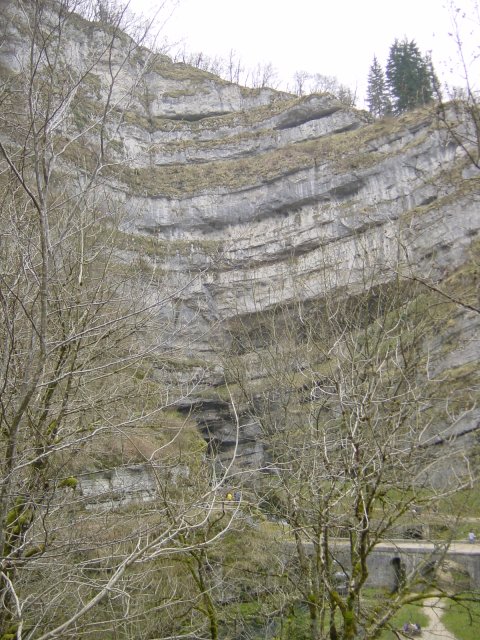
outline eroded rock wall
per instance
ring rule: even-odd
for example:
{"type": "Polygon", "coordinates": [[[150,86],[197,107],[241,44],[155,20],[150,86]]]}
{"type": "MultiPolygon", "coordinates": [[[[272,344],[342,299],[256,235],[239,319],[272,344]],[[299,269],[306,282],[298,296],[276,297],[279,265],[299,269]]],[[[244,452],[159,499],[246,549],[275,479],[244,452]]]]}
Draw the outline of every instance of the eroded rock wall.
{"type": "MultiPolygon", "coordinates": [[[[140,255],[146,271],[159,272],[174,292],[171,309],[162,312],[174,315],[177,329],[172,338],[183,351],[183,368],[175,374],[180,382],[195,380],[195,397],[180,406],[181,411],[194,409],[201,432],[228,458],[237,441],[233,434],[238,426],[227,407],[212,397],[225,380],[215,349],[225,337],[223,327],[241,316],[243,322],[276,306],[298,300],[314,300],[336,290],[355,292],[362,287],[366,265],[376,270],[376,283],[388,282],[400,268],[407,276],[427,278],[434,286],[439,286],[472,260],[472,251],[478,246],[480,177],[455,141],[436,121],[434,110],[425,109],[373,123],[366,113],[345,107],[330,95],[295,96],[269,89],[247,89],[140,48],[124,61],[131,42],[125,35],[117,45],[111,58],[119,71],[111,99],[122,113],[108,131],[113,143],[108,148],[112,165],[105,172],[105,189],[123,203],[130,215],[121,229],[131,242],[120,250],[122,259],[134,260],[140,255]]],[[[460,306],[451,326],[431,344],[432,364],[438,374],[467,366],[479,357],[478,314],[460,306]]],[[[106,36],[100,26],[77,19],[70,24],[70,50],[64,54],[78,71],[94,59],[106,36]]],[[[111,69],[103,61],[90,74],[78,105],[79,114],[95,113],[108,94],[111,69]]],[[[3,67],[17,73],[26,62],[27,51],[22,44],[21,19],[18,14],[2,44],[0,56],[3,67]]],[[[261,466],[262,449],[256,438],[256,426],[240,418],[244,431],[238,452],[243,465],[261,466]]],[[[461,432],[476,428],[480,414],[473,410],[455,422],[461,432]]]]}

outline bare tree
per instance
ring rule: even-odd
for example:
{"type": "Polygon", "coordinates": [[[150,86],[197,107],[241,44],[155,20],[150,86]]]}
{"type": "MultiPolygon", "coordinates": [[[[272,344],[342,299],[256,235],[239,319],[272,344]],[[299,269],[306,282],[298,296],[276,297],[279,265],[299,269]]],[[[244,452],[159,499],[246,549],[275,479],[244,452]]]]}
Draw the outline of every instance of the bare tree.
{"type": "MultiPolygon", "coordinates": [[[[300,302],[273,309],[235,328],[232,351],[225,360],[227,375],[244,411],[260,425],[268,459],[263,484],[257,484],[260,497],[275,520],[287,523],[298,562],[289,568],[289,602],[308,608],[311,638],[352,639],[359,635],[375,639],[405,603],[420,602],[428,594],[446,595],[432,573],[433,557],[427,557],[413,568],[398,566],[393,596],[378,597],[374,603],[368,597],[369,560],[378,542],[400,537],[411,527],[412,514],[422,511],[425,521],[434,516],[435,505],[451,492],[470,485],[473,479],[463,452],[448,453],[436,443],[448,441],[455,419],[449,410],[440,382],[429,374],[429,344],[442,317],[427,312],[424,286],[395,276],[386,283],[370,258],[365,263],[362,282],[342,297],[326,273],[325,277],[333,292],[316,302],[300,302]]],[[[431,292],[430,303],[438,315],[440,298],[431,292]]],[[[437,543],[436,553],[448,549],[448,539],[437,543]]],[[[308,298],[308,292],[299,291],[298,299],[308,298]]],[[[429,535],[421,530],[414,535],[429,535]]]]}
{"type": "Polygon", "coordinates": [[[451,36],[454,42],[457,56],[452,64],[459,69],[463,82],[461,87],[441,87],[437,77],[433,75],[434,90],[437,101],[437,114],[442,127],[446,129],[452,138],[463,150],[471,164],[478,169],[480,165],[480,119],[479,88],[476,83],[479,50],[476,44],[473,49],[469,46],[468,41],[477,34],[480,27],[480,12],[477,0],[472,0],[468,12],[459,8],[454,1],[449,2],[448,7],[452,24],[451,36]]]}
{"type": "Polygon", "coordinates": [[[304,71],[296,71],[293,78],[294,82],[294,93],[299,96],[303,96],[307,91],[306,86],[307,82],[311,76],[308,72],[304,71]]]}
{"type": "MultiPolygon", "coordinates": [[[[189,389],[177,390],[164,362],[175,341],[174,310],[175,286],[164,282],[154,262],[121,248],[120,226],[128,221],[127,212],[107,182],[128,158],[118,146],[118,134],[151,59],[138,29],[135,39],[123,32],[125,9],[108,4],[108,24],[90,24],[83,18],[101,5],[76,0],[3,2],[4,31],[2,43],[0,171],[1,225],[0,256],[0,336],[2,344],[0,371],[0,634],[17,638],[96,637],[115,629],[115,637],[131,637],[132,625],[165,611],[182,611],[174,582],[166,580],[165,559],[193,549],[187,535],[206,526],[212,514],[216,488],[203,461],[203,443],[186,419],[169,420],[164,411],[189,389]],[[84,492],[86,470],[98,473],[100,464],[110,476],[139,471],[151,479],[141,519],[123,507],[128,495],[113,486],[91,501],[84,492]],[[175,477],[182,464],[203,471],[179,490],[175,477]],[[146,576],[157,579],[157,601],[142,607],[146,576]],[[77,27],[94,30],[90,47],[74,37],[77,27]]],[[[167,635],[177,631],[175,615],[158,631],[167,635]]],[[[211,539],[218,539],[223,529],[216,527],[211,539]]],[[[203,538],[202,548],[212,542],[203,538]]]]}
{"type": "Polygon", "coordinates": [[[318,73],[312,74],[305,71],[297,71],[293,76],[294,84],[293,92],[300,96],[312,93],[330,93],[342,103],[349,107],[355,107],[356,95],[350,88],[342,84],[333,76],[328,76],[318,73]]]}
{"type": "Polygon", "coordinates": [[[223,76],[225,69],[225,61],[221,58],[217,56],[211,57],[202,52],[188,52],[184,46],[172,54],[172,59],[174,63],[181,62],[214,74],[219,76],[223,76]]]}
{"type": "Polygon", "coordinates": [[[234,49],[230,50],[226,65],[226,79],[230,82],[240,84],[242,75],[244,71],[244,68],[241,60],[237,53],[233,50],[234,49]]]}
{"type": "Polygon", "coordinates": [[[340,83],[336,77],[332,76],[327,76],[317,73],[316,73],[311,76],[311,80],[309,86],[309,91],[312,93],[325,92],[330,93],[336,97],[341,102],[347,106],[354,107],[356,102],[356,94],[348,87],[340,83]]]}
{"type": "Polygon", "coordinates": [[[251,71],[247,80],[247,85],[256,88],[263,88],[268,87],[278,89],[279,85],[278,76],[277,72],[271,63],[259,64],[251,71]]]}

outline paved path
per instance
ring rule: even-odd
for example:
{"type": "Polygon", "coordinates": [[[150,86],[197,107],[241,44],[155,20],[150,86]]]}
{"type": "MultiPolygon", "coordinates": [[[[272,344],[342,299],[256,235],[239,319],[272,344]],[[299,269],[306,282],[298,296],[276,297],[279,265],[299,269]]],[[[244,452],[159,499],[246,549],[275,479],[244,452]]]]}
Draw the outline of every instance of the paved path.
{"type": "Polygon", "coordinates": [[[446,629],[441,620],[441,616],[443,612],[443,606],[442,601],[436,598],[430,598],[424,601],[423,611],[430,621],[428,626],[422,630],[421,640],[456,640],[456,637],[446,629]]]}

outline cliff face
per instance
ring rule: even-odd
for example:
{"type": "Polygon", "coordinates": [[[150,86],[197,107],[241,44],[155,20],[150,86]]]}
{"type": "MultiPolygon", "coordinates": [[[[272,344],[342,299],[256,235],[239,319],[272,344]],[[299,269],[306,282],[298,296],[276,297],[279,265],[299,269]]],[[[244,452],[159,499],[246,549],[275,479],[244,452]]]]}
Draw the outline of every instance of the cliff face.
{"type": "MultiPolygon", "coordinates": [[[[151,135],[155,142],[149,163],[144,152],[136,156],[136,168],[131,167],[122,177],[120,188],[130,209],[137,212],[125,231],[138,237],[151,237],[162,250],[160,263],[184,289],[177,299],[178,325],[186,325],[192,342],[190,357],[202,356],[210,364],[202,393],[183,408],[195,407],[198,424],[207,439],[211,439],[220,458],[227,461],[235,449],[235,428],[224,396],[217,398],[215,388],[223,383],[222,369],[216,363],[211,341],[221,324],[234,334],[235,321],[240,317],[243,325],[276,306],[300,300],[319,300],[332,290],[358,292],[363,287],[366,265],[376,272],[375,281],[387,283],[400,271],[411,277],[419,277],[462,298],[460,273],[470,272],[476,260],[479,219],[478,173],[465,162],[462,152],[427,110],[370,124],[364,113],[345,108],[328,95],[297,98],[280,94],[242,90],[242,98],[229,103],[230,112],[215,116],[226,109],[222,84],[209,77],[199,94],[197,111],[186,114],[184,102],[173,119],[163,118],[151,135]],[[270,103],[259,107],[259,99],[270,103]]],[[[478,359],[479,314],[461,307],[442,336],[425,347],[435,363],[435,375],[451,380],[478,359]]],[[[264,460],[258,425],[244,418],[237,457],[242,466],[257,467],[264,460]]],[[[448,433],[471,433],[461,441],[471,447],[480,414],[476,408],[465,413],[448,433]]],[[[153,249],[149,258],[152,268],[160,262],[153,249]]],[[[253,366],[252,376],[262,378],[253,366]]]]}
{"type": "MultiPolygon", "coordinates": [[[[248,89],[224,82],[217,77],[142,50],[136,52],[123,67],[112,98],[122,105],[122,117],[110,126],[112,166],[106,172],[107,191],[122,201],[130,215],[121,228],[125,239],[124,256],[133,261],[140,253],[147,271],[161,271],[176,290],[173,306],[178,330],[175,336],[183,350],[182,368],[176,371],[177,379],[198,379],[197,394],[179,405],[181,412],[196,408],[197,421],[206,438],[216,440],[217,451],[227,456],[234,446],[230,406],[214,392],[225,380],[213,343],[231,332],[237,318],[244,323],[278,305],[300,300],[316,300],[336,290],[353,294],[362,288],[366,264],[376,271],[376,283],[388,283],[400,269],[410,277],[419,277],[461,299],[463,290],[455,291],[458,273],[472,277],[478,245],[479,221],[479,177],[453,139],[437,124],[434,113],[427,109],[372,123],[365,113],[345,107],[328,95],[295,96],[266,89],[248,89]]],[[[479,359],[479,314],[460,306],[450,326],[431,345],[436,376],[460,369],[479,359]]],[[[106,102],[109,67],[99,65],[89,73],[75,112],[84,116],[106,102]]],[[[81,67],[90,56],[103,30],[80,19],[72,23],[70,59],[81,67]]],[[[245,465],[257,466],[263,455],[253,424],[242,432],[239,460],[245,465]]],[[[12,29],[0,53],[2,67],[17,70],[22,51],[21,30],[12,29]]],[[[473,409],[454,427],[463,433],[476,427],[480,413],[473,409]]]]}

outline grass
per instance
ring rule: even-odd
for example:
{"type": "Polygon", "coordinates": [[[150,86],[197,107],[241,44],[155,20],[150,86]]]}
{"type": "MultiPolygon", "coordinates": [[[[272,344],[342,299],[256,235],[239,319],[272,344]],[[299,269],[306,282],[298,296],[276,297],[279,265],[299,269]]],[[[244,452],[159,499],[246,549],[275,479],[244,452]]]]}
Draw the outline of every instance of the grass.
{"type": "MultiPolygon", "coordinates": [[[[479,636],[480,622],[480,602],[468,602],[452,602],[447,608],[442,618],[442,622],[449,631],[456,636],[457,640],[478,640],[479,636]]],[[[480,600],[480,593],[476,593],[477,596],[480,600]]]]}
{"type": "Polygon", "coordinates": [[[461,513],[473,517],[480,518],[480,486],[477,482],[472,487],[457,492],[443,499],[439,504],[439,513],[454,514],[461,513]]]}

